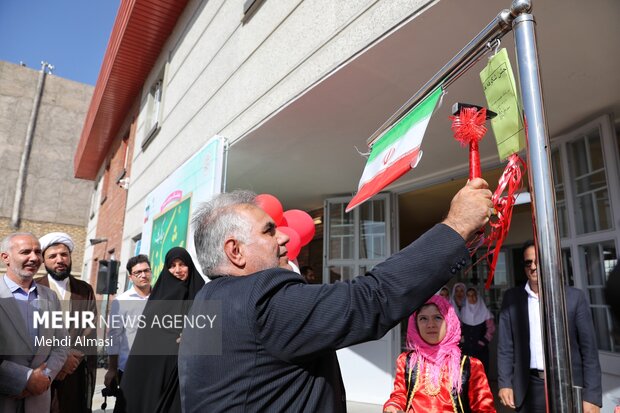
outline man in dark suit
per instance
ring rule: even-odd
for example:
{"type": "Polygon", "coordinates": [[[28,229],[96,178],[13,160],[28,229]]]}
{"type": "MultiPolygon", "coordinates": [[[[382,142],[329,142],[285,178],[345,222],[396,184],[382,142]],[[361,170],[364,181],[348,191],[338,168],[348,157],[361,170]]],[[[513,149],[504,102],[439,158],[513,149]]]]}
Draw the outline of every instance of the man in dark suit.
{"type": "MultiPolygon", "coordinates": [[[[96,329],[89,328],[84,325],[75,325],[67,331],[71,339],[71,347],[66,361],[61,371],[52,384],[52,398],[51,413],[71,412],[82,413],[90,413],[92,409],[92,400],[95,384],[97,351],[96,340],[97,336],[96,329]]],[[[44,264],[47,272],[46,276],[36,279],[37,283],[51,288],[57,295],[61,303],[62,311],[69,311],[71,314],[89,312],[96,321],[97,314],[95,294],[91,286],[84,281],[76,279],[71,273],[72,265],[71,255],[74,248],[74,242],[68,234],[61,232],[53,232],[43,236],[39,239],[42,251],[44,264]]]]}
{"type": "Polygon", "coordinates": [[[487,184],[483,179],[474,179],[458,192],[452,201],[448,217],[412,244],[375,267],[364,276],[350,281],[331,284],[308,284],[300,275],[278,267],[279,258],[285,254],[288,236],[278,231],[272,219],[256,205],[254,193],[240,191],[219,195],[199,208],[193,219],[195,247],[202,270],[211,279],[195,298],[189,317],[210,314],[212,303],[221,303],[221,310],[215,319],[220,336],[207,328],[184,328],[179,355],[179,374],[183,412],[346,412],[346,397],[336,354],[337,349],[380,338],[422,304],[469,261],[465,240],[488,221],[492,205],[487,184]],[[222,350],[218,355],[206,355],[211,346],[213,353],[222,350]]]}
{"type": "MultiPolygon", "coordinates": [[[[522,412],[546,412],[546,404],[544,381],[544,361],[540,309],[536,249],[532,240],[524,243],[523,252],[524,269],[528,280],[525,286],[513,288],[505,292],[500,313],[498,337],[498,381],[500,402],[504,405],[522,412]]],[[[569,338],[570,342],[573,384],[582,387],[583,407],[584,413],[598,413],[602,404],[601,372],[593,324],[588,303],[583,292],[575,288],[565,286],[569,338]]]]}

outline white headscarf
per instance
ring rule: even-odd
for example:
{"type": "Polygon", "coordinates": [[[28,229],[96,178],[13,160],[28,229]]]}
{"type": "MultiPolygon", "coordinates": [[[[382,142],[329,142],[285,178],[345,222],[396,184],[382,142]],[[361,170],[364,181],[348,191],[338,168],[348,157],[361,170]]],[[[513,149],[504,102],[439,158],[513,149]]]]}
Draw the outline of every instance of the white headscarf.
{"type": "Polygon", "coordinates": [[[64,244],[69,250],[69,252],[72,252],[74,248],[74,242],[68,234],[61,232],[53,232],[45,235],[39,239],[41,245],[41,249],[43,253],[49,246],[56,244],[64,244]]]}
{"type": "Polygon", "coordinates": [[[464,306],[461,310],[460,318],[463,323],[471,326],[475,326],[480,324],[484,322],[488,319],[493,318],[493,316],[487,307],[478,291],[476,289],[477,296],[478,298],[476,304],[471,304],[466,297],[464,306]]]}
{"type": "Polygon", "coordinates": [[[464,295],[462,305],[461,303],[460,309],[455,300],[455,295],[457,287],[462,286],[463,289],[466,293],[467,288],[465,284],[460,282],[453,284],[452,292],[450,296],[450,301],[460,318],[460,315],[461,309],[464,308],[466,301],[466,294],[464,295]]]}

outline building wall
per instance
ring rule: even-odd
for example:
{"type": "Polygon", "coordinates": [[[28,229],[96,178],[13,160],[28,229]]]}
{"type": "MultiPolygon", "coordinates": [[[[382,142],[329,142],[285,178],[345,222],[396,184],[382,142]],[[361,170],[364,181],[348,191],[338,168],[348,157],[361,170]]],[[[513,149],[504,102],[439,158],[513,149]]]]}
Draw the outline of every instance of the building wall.
{"type": "MultiPolygon", "coordinates": [[[[88,254],[84,264],[88,267],[91,283],[95,286],[97,281],[98,259],[110,259],[113,253],[115,260],[120,261],[119,271],[124,274],[124,263],[134,254],[128,251],[123,254],[122,249],[123,228],[125,220],[125,209],[127,198],[127,187],[123,184],[131,179],[131,154],[134,149],[136,125],[136,119],[131,117],[126,121],[128,125],[122,128],[121,132],[109,151],[108,160],[102,167],[95,192],[93,196],[90,219],[88,230],[90,238],[106,239],[107,241],[92,246],[87,245],[88,254]]],[[[121,275],[118,288],[122,292],[126,281],[121,275]]]]}
{"type": "MultiPolygon", "coordinates": [[[[75,247],[72,253],[72,274],[78,277],[85,278],[81,270],[81,266],[84,259],[84,242],[86,235],[86,227],[81,225],[74,225],[35,221],[29,220],[22,220],[21,226],[19,231],[30,232],[39,237],[50,232],[60,231],[69,234],[75,242],[75,247]]],[[[10,218],[1,217],[0,220],[0,233],[3,237],[15,231],[10,225],[10,218]]],[[[0,262],[0,273],[4,273],[4,264],[0,262]]],[[[42,265],[38,273],[44,274],[45,270],[42,265]]]]}
{"type": "Polygon", "coordinates": [[[80,275],[83,257],[83,245],[93,182],[73,178],[73,156],[93,90],[92,86],[49,75],[46,78],[34,135],[21,212],[21,224],[19,229],[10,228],[10,224],[21,157],[40,71],[10,63],[0,61],[0,162],[3,178],[0,182],[0,238],[14,231],[32,231],[37,237],[53,231],[64,231],[73,236],[77,246],[73,256],[73,272],[80,275]]]}
{"type": "MultiPolygon", "coordinates": [[[[134,238],[142,232],[145,197],[210,138],[217,134],[224,136],[233,144],[266,119],[398,23],[435,2],[426,0],[414,1],[346,1],[318,0],[310,2],[266,0],[256,14],[245,23],[241,21],[244,0],[191,0],[146,81],[139,102],[139,114],[136,125],[136,144],[132,156],[131,186],[127,194],[122,239],[121,268],[126,259],[133,254],[134,238]],[[148,132],[149,92],[161,75],[163,82],[163,96],[161,105],[160,130],[147,146],[141,147],[148,132]]],[[[532,231],[527,215],[518,215],[515,219],[509,242],[516,243],[532,231]]],[[[103,217],[103,203],[95,226],[89,226],[89,234],[103,234],[103,229],[116,231],[116,216],[103,217]]],[[[105,175],[101,176],[95,203],[98,209],[102,198],[98,198],[105,187],[105,175]]],[[[312,261],[308,248],[299,258],[304,261],[312,261]]],[[[103,251],[94,249],[93,257],[101,257],[103,251]]]]}
{"type": "Polygon", "coordinates": [[[141,233],[145,197],[210,138],[219,133],[234,142],[280,108],[398,23],[434,2],[428,0],[379,2],[373,1],[337,2],[326,0],[309,2],[295,1],[265,1],[260,8],[245,24],[241,22],[244,1],[195,1],[190,2],[163,50],[144,86],[136,137],[137,144],[134,152],[132,182],[128,197],[124,234],[123,255],[131,250],[133,237],[141,233]],[[148,93],[162,73],[164,85],[160,131],[145,149],[141,150],[141,143],[148,133],[145,124],[149,107],[148,93]]]}

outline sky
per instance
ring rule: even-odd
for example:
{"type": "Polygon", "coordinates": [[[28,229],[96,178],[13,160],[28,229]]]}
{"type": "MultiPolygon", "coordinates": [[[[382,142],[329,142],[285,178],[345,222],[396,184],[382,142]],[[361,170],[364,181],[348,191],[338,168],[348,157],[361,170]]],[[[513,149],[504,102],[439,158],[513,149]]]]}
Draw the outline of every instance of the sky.
{"type": "Polygon", "coordinates": [[[0,60],[18,64],[22,62],[29,67],[40,71],[42,61],[47,61],[55,67],[53,73],[57,76],[92,85],[96,83],[100,68],[117,11],[121,0],[0,0],[0,60]]]}

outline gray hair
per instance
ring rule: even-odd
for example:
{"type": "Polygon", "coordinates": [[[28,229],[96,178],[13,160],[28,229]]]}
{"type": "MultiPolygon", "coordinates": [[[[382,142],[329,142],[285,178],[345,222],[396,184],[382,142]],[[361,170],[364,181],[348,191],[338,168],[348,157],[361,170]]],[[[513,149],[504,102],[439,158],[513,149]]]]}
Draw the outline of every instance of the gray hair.
{"type": "Polygon", "coordinates": [[[11,242],[13,238],[20,236],[30,236],[38,240],[38,238],[33,234],[29,232],[15,232],[17,233],[12,233],[3,238],[1,242],[0,243],[0,252],[2,252],[7,253],[11,247],[11,242]]]}
{"type": "Polygon", "coordinates": [[[232,236],[243,242],[247,242],[247,237],[250,224],[238,212],[237,207],[243,205],[250,205],[257,206],[255,192],[238,190],[230,193],[219,194],[209,201],[204,203],[198,207],[192,219],[192,224],[194,231],[194,242],[198,260],[203,272],[207,277],[211,278],[225,264],[227,259],[223,247],[226,238],[232,236]]]}

